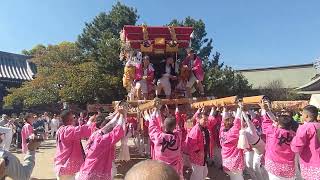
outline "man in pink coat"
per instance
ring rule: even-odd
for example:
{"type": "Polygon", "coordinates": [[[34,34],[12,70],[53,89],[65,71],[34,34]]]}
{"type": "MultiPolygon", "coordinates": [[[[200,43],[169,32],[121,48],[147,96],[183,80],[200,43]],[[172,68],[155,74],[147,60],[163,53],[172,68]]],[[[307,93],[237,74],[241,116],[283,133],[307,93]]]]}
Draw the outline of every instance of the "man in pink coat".
{"type": "Polygon", "coordinates": [[[114,148],[116,143],[125,135],[124,131],[125,127],[125,117],[126,112],[123,110],[118,110],[118,111],[114,118],[110,122],[106,123],[107,121],[101,114],[97,119],[97,127],[99,130],[92,134],[88,141],[86,149],[86,157],[85,161],[82,165],[78,174],[75,180],[109,180],[113,179],[112,167],[112,163],[114,160],[114,148]]]}
{"type": "Polygon", "coordinates": [[[81,140],[82,139],[90,137],[94,123],[90,123],[93,125],[74,126],[75,122],[74,116],[72,112],[66,110],[61,113],[61,117],[63,124],[57,131],[57,149],[56,154],[54,160],[56,174],[58,180],[73,180],[76,174],[79,170],[85,158],[84,151],[82,147],[81,140]]]}
{"type": "Polygon", "coordinates": [[[285,115],[281,115],[277,118],[277,122],[273,122],[271,118],[267,115],[269,110],[265,102],[261,105],[262,111],[262,129],[264,134],[266,134],[266,139],[265,168],[269,175],[269,179],[272,180],[282,179],[291,180],[295,180],[295,153],[291,150],[290,145],[292,140],[296,133],[292,129],[292,124],[293,120],[291,116],[285,115]]]}
{"type": "Polygon", "coordinates": [[[170,117],[165,118],[164,123],[163,121],[164,126],[164,130],[162,132],[160,121],[159,123],[160,113],[157,109],[152,115],[151,119],[149,123],[149,134],[150,138],[154,145],[154,160],[158,160],[163,162],[173,167],[181,177],[183,177],[183,173],[182,169],[183,167],[182,163],[181,144],[182,134],[179,127],[175,132],[176,125],[176,121],[175,119],[170,117]]]}
{"type": "Polygon", "coordinates": [[[291,147],[292,151],[299,154],[300,158],[300,164],[302,177],[307,180],[315,180],[320,178],[320,123],[317,122],[318,110],[315,106],[309,105],[303,108],[302,119],[305,123],[298,128],[296,135],[293,139],[291,143],[291,147]]]}
{"type": "Polygon", "coordinates": [[[196,84],[202,96],[203,94],[204,96],[204,91],[203,87],[202,82],[204,79],[204,72],[202,66],[202,60],[196,55],[192,49],[190,49],[187,51],[188,55],[182,64],[183,66],[188,68],[191,72],[191,74],[186,86],[187,88],[187,96],[190,97],[191,97],[192,92],[192,88],[196,82],[196,84]]]}
{"type": "Polygon", "coordinates": [[[28,149],[27,146],[27,138],[31,135],[33,134],[33,128],[32,124],[34,120],[33,114],[29,113],[27,113],[24,119],[25,119],[25,123],[23,127],[21,132],[22,144],[22,151],[25,155],[26,154],[28,149]]]}
{"type": "Polygon", "coordinates": [[[208,129],[207,128],[208,118],[208,114],[204,112],[197,111],[198,121],[196,125],[192,128],[187,137],[187,146],[191,164],[193,172],[190,178],[192,180],[204,180],[208,174],[207,161],[209,157],[210,149],[210,134],[208,129]]]}
{"type": "Polygon", "coordinates": [[[244,154],[243,149],[238,148],[239,134],[239,132],[241,128],[241,120],[240,120],[242,109],[242,104],[239,103],[239,106],[236,113],[234,119],[232,116],[229,111],[228,113],[225,107],[223,110],[222,117],[222,121],[220,129],[220,138],[221,150],[222,162],[223,170],[229,175],[231,180],[243,180],[243,176],[242,176],[244,168],[244,154]]]}

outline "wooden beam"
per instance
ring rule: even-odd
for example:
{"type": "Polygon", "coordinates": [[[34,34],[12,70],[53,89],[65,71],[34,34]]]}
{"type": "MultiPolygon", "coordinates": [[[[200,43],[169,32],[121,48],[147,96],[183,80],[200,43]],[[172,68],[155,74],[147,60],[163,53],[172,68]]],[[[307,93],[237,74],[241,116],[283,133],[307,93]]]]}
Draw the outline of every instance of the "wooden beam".
{"type": "Polygon", "coordinates": [[[262,95],[258,96],[244,97],[243,96],[242,100],[244,104],[255,104],[253,105],[261,103],[263,100],[268,100],[268,97],[264,95],[262,95]]]}
{"type": "Polygon", "coordinates": [[[210,100],[199,102],[194,103],[190,106],[193,108],[197,108],[211,106],[217,106],[228,105],[226,106],[231,105],[235,105],[237,101],[238,97],[236,96],[230,96],[232,97],[228,97],[216,99],[210,100]]]}
{"type": "MultiPolygon", "coordinates": [[[[173,99],[161,99],[161,104],[164,105],[178,105],[187,104],[191,104],[195,102],[206,100],[210,97],[206,97],[204,98],[189,98],[173,99]]],[[[146,103],[140,104],[138,107],[140,111],[145,111],[143,110],[151,109],[155,107],[155,104],[153,100],[146,103]]]]}
{"type": "MultiPolygon", "coordinates": [[[[127,101],[130,106],[136,107],[141,104],[153,101],[154,100],[135,100],[133,101],[127,101]]],[[[112,103],[113,107],[116,107],[114,106],[120,102],[121,101],[113,101],[112,103]]]]}

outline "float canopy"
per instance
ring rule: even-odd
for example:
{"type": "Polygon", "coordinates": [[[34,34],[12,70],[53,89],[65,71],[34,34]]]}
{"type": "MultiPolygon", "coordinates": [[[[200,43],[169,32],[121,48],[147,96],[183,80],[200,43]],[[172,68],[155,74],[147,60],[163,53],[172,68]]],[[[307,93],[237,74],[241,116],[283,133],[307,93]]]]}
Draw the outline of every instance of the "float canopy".
{"type": "Polygon", "coordinates": [[[161,27],[149,26],[137,26],[125,25],[121,33],[121,37],[122,43],[131,48],[143,52],[160,54],[164,53],[177,52],[179,48],[188,48],[193,30],[193,27],[181,27],[165,26],[161,27]],[[147,42],[147,45],[144,44],[147,42]]]}

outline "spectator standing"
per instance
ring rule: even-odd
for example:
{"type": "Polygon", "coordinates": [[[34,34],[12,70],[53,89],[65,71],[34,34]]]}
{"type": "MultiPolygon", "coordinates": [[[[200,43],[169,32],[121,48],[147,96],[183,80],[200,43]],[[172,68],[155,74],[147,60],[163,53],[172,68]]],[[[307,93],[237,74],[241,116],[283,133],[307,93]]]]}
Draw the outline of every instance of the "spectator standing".
{"type": "Polygon", "coordinates": [[[52,119],[51,122],[50,127],[51,125],[51,137],[54,138],[55,138],[56,133],[59,127],[59,120],[56,114],[54,114],[52,119]]]}

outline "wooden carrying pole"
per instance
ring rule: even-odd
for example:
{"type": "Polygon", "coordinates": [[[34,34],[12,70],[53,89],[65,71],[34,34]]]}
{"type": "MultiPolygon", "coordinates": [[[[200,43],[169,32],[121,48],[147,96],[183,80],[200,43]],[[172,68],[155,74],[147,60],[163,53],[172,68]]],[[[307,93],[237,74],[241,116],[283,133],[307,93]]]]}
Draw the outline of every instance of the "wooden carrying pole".
{"type": "Polygon", "coordinates": [[[224,106],[222,105],[229,106],[233,106],[237,104],[237,102],[241,100],[242,101],[244,105],[257,105],[264,100],[268,100],[268,98],[266,96],[262,95],[258,96],[255,96],[239,98],[240,97],[234,96],[210,100],[199,102],[194,103],[190,106],[192,106],[192,108],[197,108],[211,106],[224,106]]]}
{"type": "Polygon", "coordinates": [[[211,106],[220,106],[224,105],[228,106],[231,105],[235,105],[238,99],[238,97],[236,96],[232,96],[230,97],[220,98],[218,99],[210,100],[199,102],[194,103],[190,106],[193,108],[197,108],[211,106]]]}
{"type": "Polygon", "coordinates": [[[264,100],[269,100],[267,96],[263,95],[258,95],[260,96],[243,97],[242,100],[243,104],[248,105],[252,104],[253,105],[259,104],[264,100]]]}
{"type": "MultiPolygon", "coordinates": [[[[176,105],[187,104],[191,104],[191,103],[207,99],[208,98],[183,98],[179,99],[161,99],[161,104],[164,105],[176,105]]],[[[155,107],[155,104],[154,100],[153,100],[146,103],[138,105],[138,109],[141,111],[148,110],[146,109],[151,109],[155,107]]]]}

